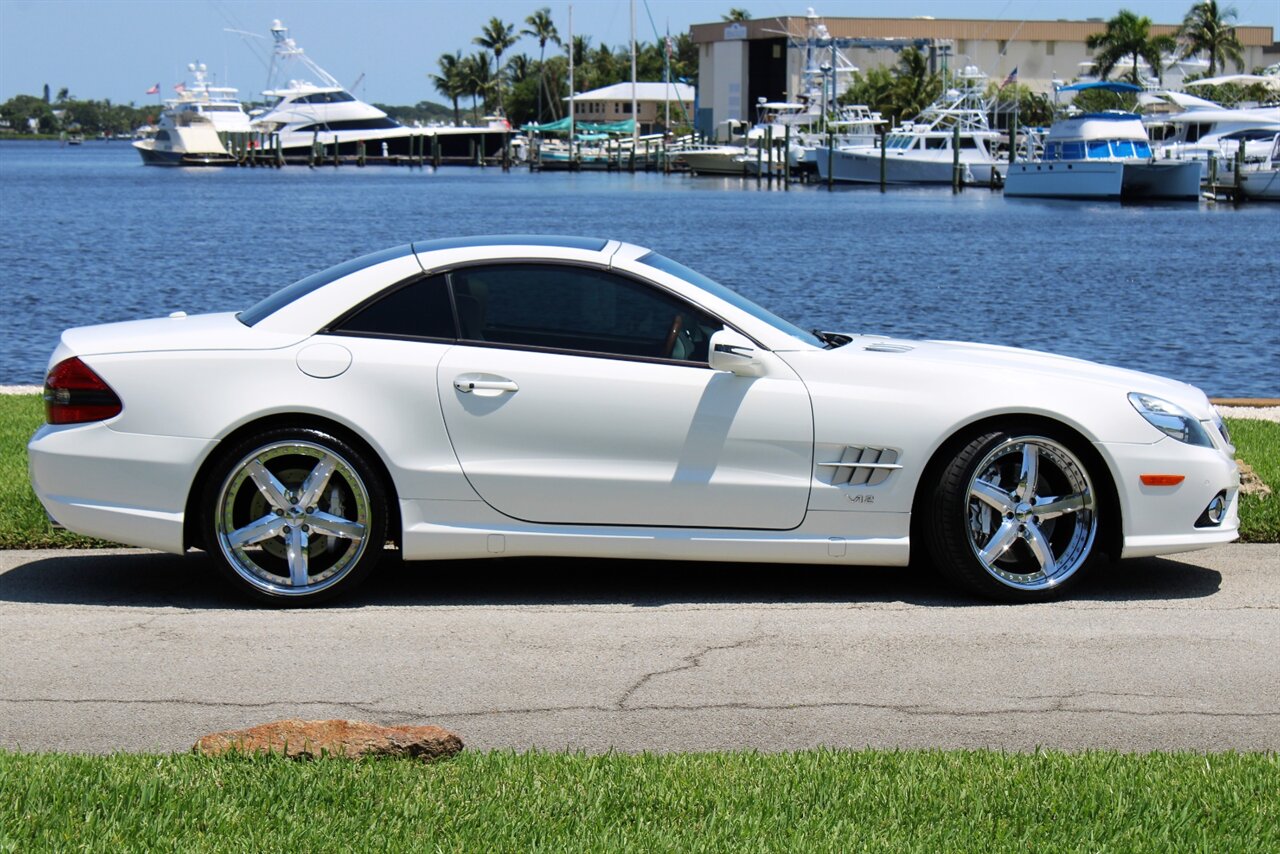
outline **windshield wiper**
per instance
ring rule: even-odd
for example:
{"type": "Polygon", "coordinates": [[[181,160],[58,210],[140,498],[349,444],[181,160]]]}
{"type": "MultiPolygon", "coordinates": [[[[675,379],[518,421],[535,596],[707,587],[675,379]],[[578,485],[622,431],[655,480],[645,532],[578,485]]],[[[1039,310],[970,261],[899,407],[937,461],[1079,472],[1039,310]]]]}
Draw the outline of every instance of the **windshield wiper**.
{"type": "Polygon", "coordinates": [[[851,336],[839,333],[825,331],[818,329],[812,329],[812,334],[816,336],[819,340],[823,341],[826,349],[834,349],[849,343],[853,340],[851,336]]]}

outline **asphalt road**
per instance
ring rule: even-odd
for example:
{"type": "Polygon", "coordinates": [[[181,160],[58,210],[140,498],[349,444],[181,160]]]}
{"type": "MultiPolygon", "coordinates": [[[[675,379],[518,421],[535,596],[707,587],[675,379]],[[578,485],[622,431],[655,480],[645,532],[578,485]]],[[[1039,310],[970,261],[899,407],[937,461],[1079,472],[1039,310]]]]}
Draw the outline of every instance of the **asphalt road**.
{"type": "Polygon", "coordinates": [[[899,570],[583,561],[505,561],[392,564],[346,606],[299,612],[247,608],[224,590],[205,559],[140,552],[0,552],[0,747],[85,752],[184,750],[201,734],[289,717],[349,717],[384,723],[435,723],[456,730],[470,747],[607,750],[791,749],[813,746],[1177,749],[1280,749],[1280,545],[1235,545],[1184,556],[1121,563],[1088,581],[1070,602],[1036,606],[993,606],[968,600],[899,570]]]}

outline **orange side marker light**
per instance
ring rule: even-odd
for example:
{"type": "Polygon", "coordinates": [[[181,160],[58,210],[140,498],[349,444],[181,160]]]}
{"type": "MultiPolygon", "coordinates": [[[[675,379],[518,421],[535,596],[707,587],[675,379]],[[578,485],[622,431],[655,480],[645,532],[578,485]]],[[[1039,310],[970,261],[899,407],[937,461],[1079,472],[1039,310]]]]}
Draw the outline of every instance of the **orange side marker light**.
{"type": "Polygon", "coordinates": [[[1143,474],[1139,476],[1141,481],[1145,486],[1177,486],[1185,480],[1185,475],[1159,474],[1143,474]]]}

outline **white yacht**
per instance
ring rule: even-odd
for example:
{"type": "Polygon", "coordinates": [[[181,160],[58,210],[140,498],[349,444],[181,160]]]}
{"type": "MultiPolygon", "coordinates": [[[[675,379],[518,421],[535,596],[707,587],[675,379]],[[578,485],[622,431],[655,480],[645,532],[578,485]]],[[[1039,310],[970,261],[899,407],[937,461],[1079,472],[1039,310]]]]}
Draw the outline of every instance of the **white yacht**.
{"type": "MultiPolygon", "coordinates": [[[[988,106],[983,96],[987,76],[974,66],[966,66],[959,76],[960,89],[952,88],[914,120],[893,129],[885,138],[884,164],[887,184],[951,184],[954,165],[956,130],[959,130],[959,159],[965,183],[991,183],[993,172],[1002,173],[1003,164],[997,162],[994,149],[1001,134],[990,129],[987,118],[988,106]]],[[[881,151],[877,143],[837,147],[830,153],[825,145],[815,149],[814,159],[821,180],[828,180],[828,163],[833,180],[839,182],[880,183],[881,151]]]]}
{"type": "Polygon", "coordinates": [[[342,152],[354,154],[356,143],[361,140],[373,146],[370,154],[409,154],[409,138],[415,135],[415,129],[405,127],[381,110],[356,98],[305,53],[290,35],[279,19],[272,21],[273,54],[269,80],[286,79],[282,85],[270,85],[262,94],[271,101],[269,108],[259,114],[256,110],[252,128],[257,131],[278,136],[285,157],[306,155],[318,141],[330,146],[337,140],[342,152]]]}
{"type": "Polygon", "coordinates": [[[1280,201],[1280,132],[1273,137],[1271,149],[1266,159],[1254,162],[1246,161],[1239,174],[1237,184],[1246,198],[1273,201],[1280,201]]]}
{"type": "Polygon", "coordinates": [[[802,129],[820,120],[821,116],[814,105],[795,102],[762,102],[757,105],[758,122],[739,138],[742,142],[734,142],[736,131],[746,123],[735,120],[728,120],[729,138],[728,143],[686,147],[679,156],[695,174],[729,175],[754,175],[758,151],[771,136],[775,145],[782,145],[790,125],[792,142],[799,148],[802,129]]]}
{"type": "Polygon", "coordinates": [[[1196,161],[1200,165],[1202,183],[1215,179],[1223,183],[1234,183],[1233,170],[1237,150],[1243,147],[1243,157],[1248,162],[1270,157],[1272,139],[1280,130],[1280,107],[1265,107],[1246,109],[1226,108],[1211,101],[1178,93],[1163,93],[1166,97],[1182,108],[1182,112],[1160,117],[1159,121],[1172,126],[1172,131],[1158,145],[1154,154],[1161,159],[1168,157],[1196,161]]]}
{"type": "Polygon", "coordinates": [[[1005,177],[1005,195],[1053,198],[1100,199],[1199,199],[1200,169],[1197,163],[1170,159],[1155,159],[1141,118],[1135,114],[1116,111],[1075,116],[1056,122],[1048,131],[1041,159],[1010,164],[1005,177]]]}
{"type": "Polygon", "coordinates": [[[214,85],[209,81],[207,65],[197,62],[187,65],[195,82],[180,84],[178,97],[166,100],[157,129],[132,143],[146,165],[172,166],[226,165],[234,162],[221,135],[229,132],[246,133],[252,130],[249,119],[237,97],[238,89],[214,85]]]}
{"type": "Polygon", "coordinates": [[[367,156],[374,158],[424,156],[430,144],[426,138],[437,137],[442,157],[453,159],[470,156],[474,161],[476,144],[483,146],[482,156],[492,157],[501,150],[503,138],[511,130],[504,119],[487,127],[406,127],[383,111],[355,97],[332,76],[311,59],[289,34],[279,19],[272,22],[273,53],[269,77],[271,81],[284,80],[279,86],[272,83],[263,93],[271,102],[264,112],[254,114],[253,129],[268,134],[277,134],[285,159],[305,159],[317,143],[328,146],[326,156],[332,156],[332,147],[336,141],[341,156],[357,155],[359,143],[365,143],[367,156]]]}

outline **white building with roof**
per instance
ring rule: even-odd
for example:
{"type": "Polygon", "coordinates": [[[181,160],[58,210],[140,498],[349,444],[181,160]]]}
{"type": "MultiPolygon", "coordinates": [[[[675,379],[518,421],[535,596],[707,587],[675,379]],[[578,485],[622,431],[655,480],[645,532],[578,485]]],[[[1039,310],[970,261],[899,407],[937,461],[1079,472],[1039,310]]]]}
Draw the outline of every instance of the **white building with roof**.
{"type": "Polygon", "coordinates": [[[695,90],[691,85],[674,82],[632,82],[628,81],[573,95],[575,118],[582,121],[608,123],[632,120],[632,88],[634,84],[637,109],[637,120],[640,134],[661,132],[668,127],[693,123],[695,90]],[[669,112],[670,124],[666,121],[669,112]]]}

